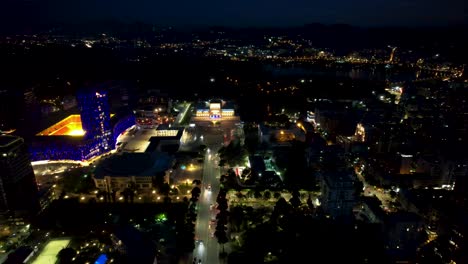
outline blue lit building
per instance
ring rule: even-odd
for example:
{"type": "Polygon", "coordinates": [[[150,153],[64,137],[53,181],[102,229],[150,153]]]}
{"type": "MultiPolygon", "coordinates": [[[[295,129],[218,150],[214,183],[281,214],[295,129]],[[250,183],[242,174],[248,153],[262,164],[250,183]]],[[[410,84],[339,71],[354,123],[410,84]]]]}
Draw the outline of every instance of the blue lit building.
{"type": "Polygon", "coordinates": [[[112,148],[113,146],[112,128],[110,122],[110,113],[107,92],[105,90],[93,87],[89,87],[80,91],[77,96],[81,117],[82,127],[85,132],[85,138],[89,140],[93,140],[94,145],[92,151],[90,152],[98,154],[112,148]]]}
{"type": "Polygon", "coordinates": [[[136,119],[135,115],[131,112],[124,114],[116,114],[118,115],[112,117],[111,120],[113,135],[112,139],[114,143],[117,143],[117,139],[119,135],[130,127],[134,126],[135,125],[136,119]]]}
{"type": "Polygon", "coordinates": [[[108,94],[104,86],[93,86],[80,90],[77,96],[80,115],[71,115],[55,124],[38,133],[33,140],[30,148],[31,160],[35,161],[40,160],[86,160],[109,151],[115,147],[115,141],[119,134],[135,124],[135,116],[130,112],[122,114],[114,115],[110,113],[108,94]]]}

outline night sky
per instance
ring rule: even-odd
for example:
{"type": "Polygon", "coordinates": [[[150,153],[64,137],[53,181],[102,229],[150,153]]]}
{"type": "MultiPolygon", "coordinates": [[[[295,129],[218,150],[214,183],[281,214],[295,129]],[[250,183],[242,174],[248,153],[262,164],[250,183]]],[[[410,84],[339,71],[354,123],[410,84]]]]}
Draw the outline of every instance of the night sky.
{"type": "Polygon", "coordinates": [[[465,0],[324,0],[320,1],[308,0],[235,0],[231,1],[209,0],[168,0],[164,1],[150,0],[1,0],[0,13],[3,26],[11,26],[18,24],[58,22],[74,22],[78,23],[96,20],[116,19],[126,21],[138,21],[168,25],[184,26],[192,25],[249,26],[292,26],[310,23],[322,23],[326,24],[343,23],[359,26],[441,26],[466,23],[465,0]]]}

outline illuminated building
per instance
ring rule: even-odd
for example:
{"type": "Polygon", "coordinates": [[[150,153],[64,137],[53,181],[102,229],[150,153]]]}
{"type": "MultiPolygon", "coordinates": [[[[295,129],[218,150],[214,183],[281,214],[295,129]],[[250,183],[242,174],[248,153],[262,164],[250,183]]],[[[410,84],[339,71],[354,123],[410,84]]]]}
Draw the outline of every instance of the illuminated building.
{"type": "Polygon", "coordinates": [[[115,116],[109,113],[109,109],[107,93],[101,89],[89,88],[80,92],[77,97],[80,111],[80,115],[71,115],[53,125],[38,133],[32,142],[30,150],[32,160],[59,160],[63,159],[72,160],[86,160],[102,154],[114,148],[114,143],[119,134],[136,123],[133,113],[121,116],[115,116]]]}
{"type": "Polygon", "coordinates": [[[96,188],[110,193],[114,191],[120,192],[132,184],[141,191],[149,191],[153,190],[152,179],[157,173],[166,173],[169,178],[169,170],[173,164],[173,158],[166,154],[161,152],[152,152],[138,153],[122,152],[103,159],[97,164],[93,174],[93,178],[95,182],[96,188]]]}
{"type": "Polygon", "coordinates": [[[147,105],[139,108],[135,110],[136,120],[136,125],[142,128],[155,128],[161,124],[166,124],[173,123],[175,119],[172,114],[167,112],[167,107],[156,107],[152,105],[147,105]]]}
{"type": "Polygon", "coordinates": [[[126,115],[119,115],[113,116],[111,113],[111,122],[113,134],[113,142],[117,143],[117,139],[120,134],[130,127],[131,127],[135,124],[136,120],[135,115],[131,114],[133,113],[129,113],[126,115]]]}
{"type": "Polygon", "coordinates": [[[37,186],[34,173],[25,144],[23,139],[19,137],[8,135],[0,135],[0,214],[4,214],[16,216],[25,216],[34,214],[39,208],[39,203],[37,195],[37,186]]]}
{"type": "Polygon", "coordinates": [[[197,108],[196,117],[203,117],[215,120],[217,119],[221,119],[224,117],[229,117],[234,116],[235,110],[234,112],[234,108],[230,103],[220,100],[212,100],[209,102],[202,102],[198,104],[197,108]]]}
{"type": "Polygon", "coordinates": [[[97,153],[109,150],[112,146],[112,131],[110,121],[110,113],[108,101],[107,92],[101,89],[96,89],[90,88],[79,92],[77,98],[80,111],[82,124],[84,131],[86,131],[85,136],[86,139],[95,139],[97,143],[92,151],[97,153]]]}
{"type": "Polygon", "coordinates": [[[168,95],[158,90],[149,90],[139,101],[139,103],[135,110],[136,120],[136,125],[143,128],[154,128],[161,124],[166,124],[174,122],[174,118],[171,113],[172,104],[172,100],[168,96],[168,95]]]}
{"type": "Polygon", "coordinates": [[[55,124],[37,134],[39,136],[82,136],[86,133],[85,132],[82,127],[81,119],[80,115],[75,114],[77,115],[71,115],[55,124]]]}
{"type": "Polygon", "coordinates": [[[409,174],[414,172],[413,165],[412,166],[413,160],[413,155],[407,154],[400,154],[401,158],[400,172],[398,173],[403,174],[409,174]]]}
{"type": "Polygon", "coordinates": [[[258,128],[259,134],[258,133],[260,142],[264,142],[269,144],[280,145],[289,145],[293,140],[297,140],[302,142],[306,139],[304,131],[299,127],[303,127],[302,124],[300,126],[296,124],[297,125],[292,125],[288,128],[282,128],[273,126],[269,126],[265,124],[259,124],[258,128]]]}
{"type": "Polygon", "coordinates": [[[182,137],[184,133],[184,128],[173,128],[175,127],[170,128],[164,125],[160,125],[156,131],[155,130],[156,134],[149,139],[150,143],[145,151],[148,152],[152,152],[156,150],[158,151],[171,152],[175,152],[179,149],[182,137]]]}
{"type": "Polygon", "coordinates": [[[357,141],[364,142],[366,141],[366,131],[364,125],[360,123],[358,123],[356,127],[355,135],[354,136],[357,141]]]}

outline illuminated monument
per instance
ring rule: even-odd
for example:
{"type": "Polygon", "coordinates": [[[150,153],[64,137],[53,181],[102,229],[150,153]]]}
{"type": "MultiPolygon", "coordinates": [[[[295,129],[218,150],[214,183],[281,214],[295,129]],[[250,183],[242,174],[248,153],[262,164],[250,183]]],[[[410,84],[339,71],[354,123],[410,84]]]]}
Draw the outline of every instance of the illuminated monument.
{"type": "Polygon", "coordinates": [[[234,115],[234,107],[228,102],[227,102],[220,100],[212,100],[209,102],[202,102],[197,105],[196,117],[201,118],[208,118],[212,120],[222,119],[222,118],[235,116],[234,115]]]}
{"type": "Polygon", "coordinates": [[[80,91],[77,96],[80,115],[71,115],[55,124],[40,132],[35,137],[30,150],[32,160],[59,160],[63,159],[72,160],[86,160],[109,151],[114,148],[114,142],[118,135],[135,123],[135,117],[131,114],[113,118],[113,114],[110,114],[107,92],[103,88],[97,87],[89,87],[80,91]]]}

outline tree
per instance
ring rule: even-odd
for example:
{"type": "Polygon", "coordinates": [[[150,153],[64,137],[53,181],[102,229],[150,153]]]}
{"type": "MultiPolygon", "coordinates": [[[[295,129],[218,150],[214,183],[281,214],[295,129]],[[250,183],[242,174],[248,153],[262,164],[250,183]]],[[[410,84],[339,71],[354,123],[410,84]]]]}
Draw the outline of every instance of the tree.
{"type": "Polygon", "coordinates": [[[198,147],[199,153],[200,153],[204,152],[207,148],[207,146],[205,145],[201,145],[198,147]]]}
{"type": "Polygon", "coordinates": [[[223,202],[219,203],[218,204],[217,209],[221,211],[226,211],[228,207],[227,202],[227,200],[220,200],[223,202]]]}
{"type": "Polygon", "coordinates": [[[239,230],[242,223],[244,217],[244,213],[243,208],[239,206],[236,206],[230,209],[230,215],[229,219],[231,223],[230,228],[235,227],[237,231],[238,230],[239,230]]]}
{"type": "MultiPolygon", "coordinates": [[[[363,188],[364,186],[362,182],[358,180],[354,181],[355,194],[356,196],[360,196],[363,192],[363,188]]],[[[392,196],[391,190],[390,194],[393,198],[397,195],[396,194],[394,191],[394,194],[395,196],[392,196]]]]}
{"type": "Polygon", "coordinates": [[[200,197],[201,189],[198,187],[194,187],[191,192],[193,198],[197,198],[198,200],[199,195],[200,197]]]}
{"type": "Polygon", "coordinates": [[[300,195],[299,191],[295,190],[293,191],[292,192],[292,197],[289,202],[290,202],[293,207],[296,208],[300,206],[301,204],[300,195]]]}
{"type": "Polygon", "coordinates": [[[269,191],[265,191],[264,193],[264,197],[267,201],[268,200],[271,198],[271,192],[269,191]]]}
{"type": "Polygon", "coordinates": [[[194,180],[193,180],[192,184],[195,185],[199,186],[200,184],[201,186],[201,181],[197,179],[196,179],[194,180]]]}
{"type": "Polygon", "coordinates": [[[263,196],[262,195],[260,191],[259,190],[255,190],[254,194],[254,198],[259,199],[263,196]]]}
{"type": "Polygon", "coordinates": [[[187,214],[187,219],[191,222],[195,222],[197,217],[197,214],[195,212],[191,211],[190,210],[187,214]]]}
{"type": "Polygon", "coordinates": [[[165,172],[157,172],[156,175],[152,177],[152,184],[153,188],[158,189],[162,188],[161,187],[164,183],[165,172]]]}
{"type": "Polygon", "coordinates": [[[281,193],[277,192],[275,192],[273,197],[276,199],[279,199],[281,197],[281,193]]]}
{"type": "Polygon", "coordinates": [[[225,159],[221,159],[219,162],[219,167],[224,167],[226,164],[226,160],[225,159]]]}
{"type": "Polygon", "coordinates": [[[276,203],[274,209],[274,211],[280,213],[278,214],[283,214],[287,213],[289,205],[283,197],[281,197],[276,203]]]}
{"type": "Polygon", "coordinates": [[[164,183],[161,187],[159,191],[160,191],[160,193],[166,196],[168,196],[171,188],[170,189],[170,185],[168,183],[164,183]]]}
{"type": "Polygon", "coordinates": [[[65,248],[61,250],[60,250],[57,256],[58,260],[58,262],[56,263],[63,264],[68,264],[73,262],[73,257],[75,257],[76,253],[76,251],[72,248],[65,248]]]}
{"type": "Polygon", "coordinates": [[[307,204],[310,210],[313,210],[314,208],[314,204],[313,206],[312,200],[310,194],[309,195],[307,200],[307,204]]]}
{"type": "Polygon", "coordinates": [[[228,218],[227,211],[222,212],[224,211],[221,212],[216,215],[216,219],[218,220],[218,225],[222,224],[223,226],[228,223],[227,222],[228,218]]]}
{"type": "Polygon", "coordinates": [[[223,246],[223,253],[225,252],[224,245],[224,244],[228,242],[228,238],[225,230],[218,230],[218,228],[215,232],[215,235],[217,239],[219,244],[223,246]]]}

